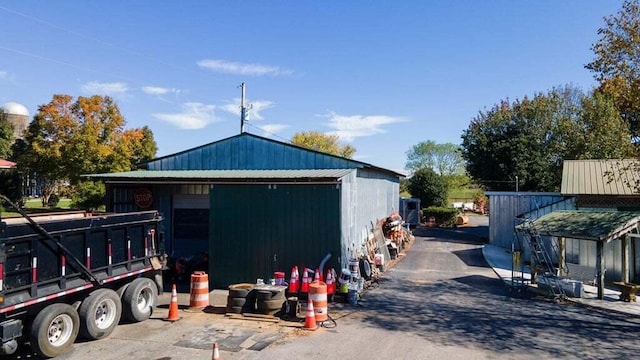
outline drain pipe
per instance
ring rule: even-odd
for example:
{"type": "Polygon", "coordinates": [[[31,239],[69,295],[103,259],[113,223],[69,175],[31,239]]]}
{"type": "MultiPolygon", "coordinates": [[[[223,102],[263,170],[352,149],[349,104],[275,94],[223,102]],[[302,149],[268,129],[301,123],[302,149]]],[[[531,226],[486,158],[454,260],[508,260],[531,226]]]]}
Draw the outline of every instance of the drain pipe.
{"type": "Polygon", "coordinates": [[[330,253],[328,253],[322,260],[319,265],[320,276],[324,274],[324,267],[327,261],[331,258],[332,254],[330,253]]]}

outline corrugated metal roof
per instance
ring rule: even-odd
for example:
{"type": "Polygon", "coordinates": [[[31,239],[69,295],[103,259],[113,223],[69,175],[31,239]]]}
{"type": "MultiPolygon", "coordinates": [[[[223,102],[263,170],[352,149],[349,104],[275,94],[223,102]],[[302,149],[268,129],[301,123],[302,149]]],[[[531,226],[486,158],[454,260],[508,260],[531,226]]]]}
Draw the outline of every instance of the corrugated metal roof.
{"type": "MultiPolygon", "coordinates": [[[[532,222],[540,235],[599,241],[609,241],[618,237],[628,232],[637,227],[640,220],[640,212],[624,211],[598,211],[576,210],[567,210],[563,211],[557,211],[541,216],[532,222]]],[[[518,225],[516,229],[522,229],[524,225],[518,225]]]]}
{"type": "Polygon", "coordinates": [[[245,132],[237,135],[176,153],[156,158],[144,163],[146,169],[161,170],[184,170],[191,169],[195,170],[222,169],[297,169],[346,168],[363,168],[381,172],[397,177],[406,177],[403,174],[359,161],[342,157],[287,143],[245,132]]]}
{"type": "Polygon", "coordinates": [[[143,170],[124,172],[83,175],[92,179],[110,181],[126,181],[143,180],[147,181],[154,180],[162,181],[173,180],[183,180],[213,182],[227,180],[271,180],[275,179],[279,180],[326,179],[338,179],[356,170],[352,169],[306,169],[304,170],[169,170],[147,171],[143,170]]]}
{"type": "Polygon", "coordinates": [[[638,170],[640,163],[635,160],[565,160],[563,164],[563,169],[561,189],[561,193],[567,195],[639,195],[635,188],[636,184],[640,184],[640,175],[638,170]]]}

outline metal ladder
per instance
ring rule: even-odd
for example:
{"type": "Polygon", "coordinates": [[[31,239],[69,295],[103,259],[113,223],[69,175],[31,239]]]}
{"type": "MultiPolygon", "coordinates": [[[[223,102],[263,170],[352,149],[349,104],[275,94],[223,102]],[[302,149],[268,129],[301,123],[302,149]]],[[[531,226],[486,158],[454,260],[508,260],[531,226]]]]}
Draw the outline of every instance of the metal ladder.
{"type": "MultiPolygon", "coordinates": [[[[545,280],[543,281],[548,291],[548,295],[556,301],[564,300],[566,296],[564,289],[562,288],[560,279],[558,275],[558,270],[553,261],[553,255],[558,253],[558,247],[552,241],[550,245],[551,249],[547,248],[532,219],[527,218],[523,220],[522,226],[524,231],[524,237],[530,246],[532,259],[535,263],[535,266],[543,271],[538,275],[545,280]]],[[[533,264],[531,269],[532,275],[535,270],[533,264]]]]}

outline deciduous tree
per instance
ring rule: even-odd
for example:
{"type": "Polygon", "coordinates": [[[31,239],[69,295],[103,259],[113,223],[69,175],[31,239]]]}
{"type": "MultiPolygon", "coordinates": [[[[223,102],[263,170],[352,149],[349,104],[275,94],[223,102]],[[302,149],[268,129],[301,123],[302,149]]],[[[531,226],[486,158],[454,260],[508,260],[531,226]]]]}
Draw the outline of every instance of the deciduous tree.
{"type": "Polygon", "coordinates": [[[306,132],[295,133],[291,140],[292,144],[318,151],[351,159],[357,150],[353,147],[345,144],[346,145],[341,144],[337,135],[330,135],[315,131],[310,131],[306,132]]]}
{"type": "Polygon", "coordinates": [[[157,148],[153,139],[153,134],[148,128],[134,129],[124,129],[126,123],[117,105],[110,97],[102,96],[80,97],[75,101],[70,95],[54,95],[52,101],[39,107],[38,111],[28,128],[24,140],[15,145],[19,167],[33,176],[42,185],[45,199],[56,191],[63,183],[70,183],[73,187],[82,181],[81,174],[133,170],[138,161],[148,160],[154,156],[157,148]]]}
{"type": "Polygon", "coordinates": [[[415,171],[421,168],[430,168],[440,175],[449,175],[460,174],[464,172],[464,162],[460,150],[460,146],[452,143],[445,143],[439,144],[434,141],[430,140],[415,144],[407,153],[407,161],[404,167],[409,170],[415,171]]]}
{"type": "Polygon", "coordinates": [[[623,118],[629,126],[632,134],[636,141],[640,138],[640,5],[637,0],[628,0],[623,3],[621,10],[617,14],[604,17],[604,26],[598,29],[599,39],[591,48],[595,56],[594,60],[584,66],[593,72],[596,80],[600,83],[597,91],[610,95],[623,118]]]}
{"type": "Polygon", "coordinates": [[[554,191],[559,190],[563,159],[603,159],[628,157],[634,154],[631,144],[631,136],[628,129],[608,98],[599,94],[586,95],[574,87],[565,86],[560,88],[555,88],[545,94],[537,94],[531,99],[526,98],[509,103],[506,99],[488,111],[480,113],[463,133],[463,156],[467,162],[467,171],[472,178],[489,190],[515,190],[517,177],[520,191],[554,191]]]}
{"type": "Polygon", "coordinates": [[[443,177],[430,168],[421,168],[415,172],[409,180],[408,185],[408,189],[412,197],[421,199],[421,207],[425,208],[433,206],[439,207],[446,206],[448,190],[448,183],[443,177]]]}

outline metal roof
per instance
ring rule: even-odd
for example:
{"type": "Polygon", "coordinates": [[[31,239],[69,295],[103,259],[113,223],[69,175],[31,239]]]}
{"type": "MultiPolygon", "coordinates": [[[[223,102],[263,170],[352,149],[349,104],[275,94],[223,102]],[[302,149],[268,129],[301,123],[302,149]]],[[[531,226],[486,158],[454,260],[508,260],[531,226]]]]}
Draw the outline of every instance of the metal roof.
{"type": "Polygon", "coordinates": [[[640,184],[640,174],[638,170],[640,163],[635,160],[565,160],[563,164],[563,169],[561,189],[561,193],[565,195],[638,195],[638,191],[635,188],[636,184],[640,184]]]}
{"type": "Polygon", "coordinates": [[[165,182],[173,180],[180,181],[215,182],[231,181],[236,182],[243,181],[247,182],[254,181],[276,180],[285,181],[315,181],[322,180],[326,181],[330,180],[334,181],[356,170],[354,169],[305,169],[301,170],[164,170],[150,171],[142,170],[125,172],[82,175],[94,179],[109,182],[127,181],[125,182],[142,181],[146,182],[153,181],[158,181],[165,182]]]}
{"type": "MultiPolygon", "coordinates": [[[[556,211],[542,216],[534,220],[533,223],[539,234],[545,236],[561,237],[597,241],[610,241],[621,236],[637,227],[640,220],[640,212],[630,211],[611,211],[566,210],[562,211],[556,211]]],[[[525,227],[519,224],[516,229],[521,230],[525,227]]]]}

